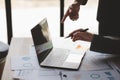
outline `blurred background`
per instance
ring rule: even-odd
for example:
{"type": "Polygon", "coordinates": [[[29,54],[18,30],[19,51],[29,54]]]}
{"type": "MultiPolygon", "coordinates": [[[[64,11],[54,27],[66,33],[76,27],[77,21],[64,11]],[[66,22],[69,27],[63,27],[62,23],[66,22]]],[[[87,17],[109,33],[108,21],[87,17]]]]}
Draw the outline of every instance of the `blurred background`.
{"type": "MultiPolygon", "coordinates": [[[[30,29],[32,28],[44,18],[46,17],[48,20],[49,27],[52,37],[60,37],[60,0],[11,0],[12,12],[12,21],[13,33],[13,37],[31,37],[31,34],[30,29]]],[[[98,0],[88,0],[88,2],[85,6],[81,6],[81,8],[79,14],[79,19],[76,21],[71,21],[68,16],[64,24],[64,36],[66,36],[72,31],[79,28],[89,28],[89,32],[96,33],[97,35],[98,31],[98,22],[96,20],[97,8],[98,4],[98,0]]],[[[0,0],[0,41],[7,43],[7,32],[6,26],[7,28],[6,21],[5,2],[4,0],[0,0]]],[[[64,7],[64,11],[65,13],[69,6],[69,5],[75,0],[64,0],[65,6],[64,7]]]]}

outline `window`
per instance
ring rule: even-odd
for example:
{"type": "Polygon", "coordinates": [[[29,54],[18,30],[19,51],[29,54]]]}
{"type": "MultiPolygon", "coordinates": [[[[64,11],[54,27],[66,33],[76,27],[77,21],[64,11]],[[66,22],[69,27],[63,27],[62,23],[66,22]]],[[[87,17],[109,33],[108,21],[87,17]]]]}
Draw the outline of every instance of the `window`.
{"type": "MultiPolygon", "coordinates": [[[[50,30],[51,31],[53,36],[60,36],[60,5],[60,0],[11,0],[12,10],[12,17],[13,33],[14,33],[13,36],[16,37],[27,37],[31,36],[30,29],[33,27],[45,17],[48,19],[48,22],[50,30]]],[[[73,22],[68,18],[66,19],[65,24],[65,36],[69,34],[69,33],[75,29],[80,28],[92,28],[88,31],[92,30],[90,31],[97,33],[97,23],[96,18],[97,0],[92,0],[94,1],[89,1],[86,6],[81,6],[81,10],[79,14],[80,15],[78,20],[73,22]]],[[[65,2],[65,11],[67,10],[69,6],[74,0],[64,0],[65,2]]]]}
{"type": "Polygon", "coordinates": [[[59,36],[59,27],[60,28],[59,26],[60,22],[59,18],[60,20],[60,8],[59,10],[60,6],[59,8],[60,3],[59,0],[11,0],[12,6],[12,12],[13,32],[14,33],[13,36],[18,37],[27,37],[31,36],[30,29],[33,27],[45,17],[48,19],[48,23],[51,31],[52,32],[58,33],[58,34],[53,34],[53,36],[59,36]]]}
{"type": "Polygon", "coordinates": [[[4,0],[0,0],[0,41],[7,43],[7,34],[6,23],[6,19],[5,8],[5,4],[4,0]]]}

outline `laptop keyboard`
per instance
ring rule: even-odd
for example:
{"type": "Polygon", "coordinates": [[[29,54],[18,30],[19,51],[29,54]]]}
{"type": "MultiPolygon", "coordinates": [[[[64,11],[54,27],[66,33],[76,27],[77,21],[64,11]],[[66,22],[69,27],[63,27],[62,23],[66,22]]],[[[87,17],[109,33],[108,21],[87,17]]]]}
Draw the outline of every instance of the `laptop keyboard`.
{"type": "Polygon", "coordinates": [[[70,51],[71,50],[59,48],[54,48],[50,53],[46,59],[45,59],[44,63],[48,64],[52,66],[57,65],[61,66],[64,62],[68,56],[70,51]]]}

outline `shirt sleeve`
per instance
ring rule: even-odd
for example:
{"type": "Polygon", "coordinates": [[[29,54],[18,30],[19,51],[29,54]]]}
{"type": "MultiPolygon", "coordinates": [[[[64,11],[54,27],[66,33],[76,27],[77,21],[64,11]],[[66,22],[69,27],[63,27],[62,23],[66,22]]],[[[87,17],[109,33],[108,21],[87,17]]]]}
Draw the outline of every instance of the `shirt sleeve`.
{"type": "Polygon", "coordinates": [[[91,43],[90,50],[104,53],[113,54],[120,54],[120,40],[112,39],[101,36],[97,35],[94,35],[93,39],[91,43]]]}

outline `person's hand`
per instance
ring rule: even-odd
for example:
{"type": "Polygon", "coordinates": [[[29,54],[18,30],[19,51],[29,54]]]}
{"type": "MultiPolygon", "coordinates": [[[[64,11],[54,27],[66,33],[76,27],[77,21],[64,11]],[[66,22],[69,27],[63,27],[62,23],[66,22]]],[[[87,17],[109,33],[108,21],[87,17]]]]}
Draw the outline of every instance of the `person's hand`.
{"type": "Polygon", "coordinates": [[[61,21],[61,23],[64,23],[65,19],[69,16],[70,19],[73,20],[73,21],[78,19],[79,17],[80,4],[81,3],[75,2],[73,4],[72,3],[63,17],[61,21]]]}
{"type": "Polygon", "coordinates": [[[94,35],[91,33],[83,31],[83,29],[78,29],[74,31],[69,34],[69,35],[73,41],[81,40],[86,41],[87,41],[91,42],[93,38],[94,35]]]}

